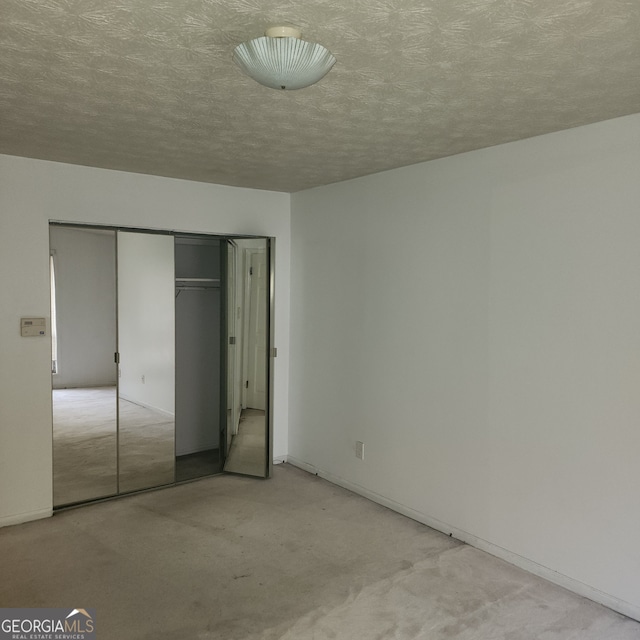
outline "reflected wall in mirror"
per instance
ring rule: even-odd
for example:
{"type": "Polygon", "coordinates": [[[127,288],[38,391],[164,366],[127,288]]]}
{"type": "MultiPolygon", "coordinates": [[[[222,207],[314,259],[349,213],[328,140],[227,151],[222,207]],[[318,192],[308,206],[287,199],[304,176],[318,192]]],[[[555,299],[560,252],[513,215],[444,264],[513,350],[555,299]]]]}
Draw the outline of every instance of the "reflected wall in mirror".
{"type": "Polygon", "coordinates": [[[234,238],[228,241],[226,296],[227,302],[227,402],[233,403],[226,408],[227,424],[230,445],[224,471],[261,477],[269,476],[268,397],[269,293],[270,281],[269,240],[265,238],[251,239],[234,238]]]}
{"type": "Polygon", "coordinates": [[[50,226],[50,242],[52,277],[52,323],[57,329],[52,337],[54,352],[52,359],[53,429],[53,505],[58,506],[114,495],[117,491],[117,407],[116,386],[117,368],[114,362],[116,347],[116,285],[115,232],[108,230],[50,226]]]}
{"type": "Polygon", "coordinates": [[[175,418],[174,293],[174,238],[170,235],[117,231],[118,279],[118,335],[119,369],[118,399],[119,405],[119,492],[123,493],[174,483],[175,418]]]}

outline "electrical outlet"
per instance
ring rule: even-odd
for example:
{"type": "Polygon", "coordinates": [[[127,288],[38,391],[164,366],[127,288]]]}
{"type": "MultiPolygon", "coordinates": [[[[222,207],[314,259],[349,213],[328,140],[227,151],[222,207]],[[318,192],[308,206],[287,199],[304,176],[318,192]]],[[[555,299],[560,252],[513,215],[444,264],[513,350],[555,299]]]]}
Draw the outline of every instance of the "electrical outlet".
{"type": "Polygon", "coordinates": [[[356,457],[359,459],[364,460],[364,443],[360,441],[356,441],[356,457]]]}

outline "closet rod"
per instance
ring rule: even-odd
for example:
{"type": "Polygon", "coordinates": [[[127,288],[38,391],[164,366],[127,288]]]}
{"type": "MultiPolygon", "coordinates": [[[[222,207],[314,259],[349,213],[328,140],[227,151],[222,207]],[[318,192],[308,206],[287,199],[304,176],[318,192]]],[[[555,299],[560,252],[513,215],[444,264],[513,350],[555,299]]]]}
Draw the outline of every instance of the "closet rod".
{"type": "Polygon", "coordinates": [[[184,285],[185,286],[176,285],[175,289],[179,291],[186,290],[201,290],[203,291],[219,289],[221,287],[218,285],[206,286],[184,285]]]}

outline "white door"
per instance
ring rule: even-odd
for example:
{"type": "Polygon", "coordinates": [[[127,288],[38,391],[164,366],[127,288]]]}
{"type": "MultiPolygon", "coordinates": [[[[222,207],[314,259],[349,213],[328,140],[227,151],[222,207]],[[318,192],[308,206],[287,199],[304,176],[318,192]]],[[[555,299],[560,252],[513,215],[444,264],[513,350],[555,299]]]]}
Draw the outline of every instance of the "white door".
{"type": "Polygon", "coordinates": [[[248,362],[246,384],[246,403],[248,408],[264,410],[266,406],[267,358],[266,348],[267,324],[267,275],[266,252],[262,250],[252,250],[249,255],[249,279],[249,323],[247,340],[248,354],[248,362]]]}

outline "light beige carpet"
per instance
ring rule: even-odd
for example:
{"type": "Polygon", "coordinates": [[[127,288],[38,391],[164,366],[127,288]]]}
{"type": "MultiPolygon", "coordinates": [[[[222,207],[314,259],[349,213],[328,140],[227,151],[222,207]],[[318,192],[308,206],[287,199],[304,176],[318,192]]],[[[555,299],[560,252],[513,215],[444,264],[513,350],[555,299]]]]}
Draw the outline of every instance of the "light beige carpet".
{"type": "Polygon", "coordinates": [[[309,474],[287,465],[278,465],[269,481],[236,476],[221,476],[59,513],[51,519],[0,529],[0,603],[5,607],[44,607],[97,608],[97,636],[106,640],[385,640],[638,640],[640,624],[624,617],[309,474]]]}
{"type": "Polygon", "coordinates": [[[224,467],[225,472],[244,474],[261,477],[266,476],[266,449],[267,445],[266,434],[266,419],[264,411],[253,409],[244,409],[241,414],[237,435],[233,436],[230,449],[224,467]]]}
{"type": "Polygon", "coordinates": [[[53,391],[53,421],[54,505],[61,505],[113,495],[118,492],[118,468],[119,472],[119,489],[121,493],[174,482],[174,422],[165,414],[120,398],[120,424],[119,443],[116,434],[116,387],[89,388],[57,389],[53,391]],[[120,452],[119,462],[117,458],[118,447],[120,452]]]}
{"type": "Polygon", "coordinates": [[[117,484],[116,387],[111,387],[74,389],[57,389],[53,391],[53,480],[54,506],[110,495],[117,493],[117,484]]]}

